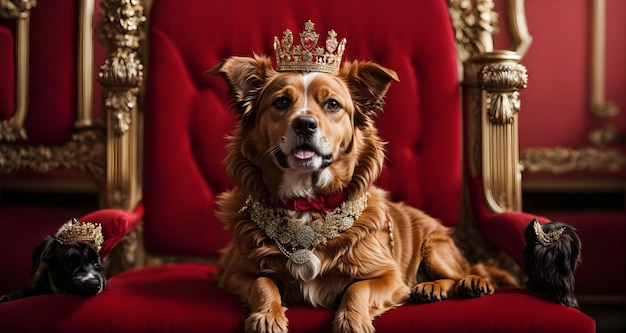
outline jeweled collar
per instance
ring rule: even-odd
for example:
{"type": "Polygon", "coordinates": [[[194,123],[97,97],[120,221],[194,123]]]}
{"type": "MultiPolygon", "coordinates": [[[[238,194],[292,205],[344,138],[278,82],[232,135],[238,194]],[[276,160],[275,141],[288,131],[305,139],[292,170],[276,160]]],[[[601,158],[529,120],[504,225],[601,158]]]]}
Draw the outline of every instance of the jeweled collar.
{"type": "Polygon", "coordinates": [[[324,244],[329,240],[339,237],[341,233],[349,229],[367,206],[367,194],[351,200],[347,200],[348,196],[344,191],[338,194],[321,198],[317,197],[311,200],[304,199],[270,207],[250,197],[246,200],[246,205],[239,211],[248,213],[250,217],[269,238],[275,241],[281,252],[294,263],[301,264],[307,263],[313,255],[312,251],[318,244],[324,244]],[[305,224],[299,219],[289,215],[285,210],[316,211],[324,213],[322,217],[305,224]]]}

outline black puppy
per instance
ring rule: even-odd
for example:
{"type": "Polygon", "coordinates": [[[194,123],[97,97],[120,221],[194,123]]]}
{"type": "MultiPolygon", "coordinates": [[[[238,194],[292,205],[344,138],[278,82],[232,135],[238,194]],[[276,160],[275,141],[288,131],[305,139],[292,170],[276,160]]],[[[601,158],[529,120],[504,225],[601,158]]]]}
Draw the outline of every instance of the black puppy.
{"type": "Polygon", "coordinates": [[[92,296],[98,294],[105,288],[106,278],[102,271],[102,259],[98,253],[102,240],[100,225],[96,227],[92,224],[80,223],[74,220],[65,224],[55,236],[50,235],[45,237],[33,252],[31,273],[32,287],[19,290],[0,296],[0,302],[4,302],[42,294],[55,293],[66,293],[87,296],[92,296]]]}
{"type": "Polygon", "coordinates": [[[578,303],[574,294],[575,281],[574,272],[581,262],[581,255],[582,245],[574,227],[561,222],[549,222],[543,225],[534,219],[524,230],[526,244],[523,250],[523,255],[528,278],[527,289],[536,295],[553,302],[563,304],[578,309],[578,303]]]}

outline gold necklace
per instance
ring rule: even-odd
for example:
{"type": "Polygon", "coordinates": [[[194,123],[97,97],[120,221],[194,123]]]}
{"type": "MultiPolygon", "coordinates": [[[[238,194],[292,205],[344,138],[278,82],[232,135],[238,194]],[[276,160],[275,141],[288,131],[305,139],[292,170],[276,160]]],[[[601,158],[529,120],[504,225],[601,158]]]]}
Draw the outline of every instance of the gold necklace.
{"type": "Polygon", "coordinates": [[[289,216],[285,213],[285,209],[279,209],[268,207],[249,196],[239,212],[247,212],[260,229],[271,239],[275,241],[281,252],[294,263],[304,264],[311,260],[312,251],[318,244],[325,244],[328,240],[336,238],[343,232],[349,229],[359,217],[367,205],[367,193],[356,199],[344,201],[340,206],[327,213],[322,217],[305,224],[298,219],[289,216]]]}

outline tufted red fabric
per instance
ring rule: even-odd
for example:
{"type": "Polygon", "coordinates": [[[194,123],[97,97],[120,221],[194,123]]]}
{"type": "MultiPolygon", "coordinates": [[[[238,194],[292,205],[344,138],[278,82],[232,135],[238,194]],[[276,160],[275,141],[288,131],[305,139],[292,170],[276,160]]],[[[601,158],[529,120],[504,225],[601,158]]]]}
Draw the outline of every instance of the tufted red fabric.
{"type": "Polygon", "coordinates": [[[143,216],[143,205],[139,204],[133,212],[127,212],[111,209],[104,209],[89,213],[77,219],[82,222],[90,222],[102,224],[102,232],[104,240],[99,253],[102,258],[105,258],[116,244],[131,230],[138,224],[143,216]]]}
{"type": "Polygon", "coordinates": [[[273,56],[272,43],[274,36],[280,36],[286,27],[299,32],[307,20],[312,18],[319,33],[332,29],[348,39],[344,60],[356,59],[376,61],[398,72],[400,82],[391,85],[384,111],[376,121],[382,136],[388,142],[386,167],[378,183],[393,193],[393,199],[406,201],[441,219],[448,225],[455,225],[459,218],[461,202],[461,121],[455,50],[447,9],[444,1],[426,1],[415,11],[408,3],[391,6],[381,1],[368,2],[367,6],[347,1],[333,2],[331,11],[316,2],[285,2],[272,6],[256,1],[245,2],[235,16],[230,2],[193,0],[182,3],[177,1],[156,1],[151,11],[150,50],[151,55],[146,94],[145,129],[144,197],[146,209],[146,245],[152,252],[185,255],[215,255],[229,237],[213,215],[215,196],[232,185],[220,163],[224,156],[225,136],[232,130],[235,118],[226,101],[226,85],[219,77],[206,77],[203,73],[230,55],[250,56],[254,53],[273,56]],[[178,12],[187,24],[171,18],[172,12],[178,12]],[[281,17],[277,21],[267,17],[281,17]]]}
{"type": "MultiPolygon", "coordinates": [[[[212,278],[215,266],[187,263],[127,271],[110,280],[104,292],[91,298],[69,295],[48,295],[17,301],[10,307],[0,303],[0,321],[7,332],[20,332],[25,326],[36,332],[66,332],[87,330],[94,333],[103,332],[137,332],[148,331],[171,332],[242,332],[247,310],[236,298],[220,289],[212,278]],[[33,323],[32,316],[24,316],[24,312],[37,314],[38,320],[33,323]],[[2,322],[2,317],[16,318],[9,322],[2,322]]],[[[467,300],[455,300],[419,305],[407,305],[391,310],[374,320],[377,332],[493,332],[519,333],[526,332],[545,333],[560,332],[595,332],[595,325],[577,310],[540,300],[521,291],[502,291],[492,296],[467,300]],[[535,321],[539,317],[545,317],[545,320],[535,321]]],[[[330,332],[333,311],[293,305],[286,313],[290,322],[290,332],[330,332]]]]}

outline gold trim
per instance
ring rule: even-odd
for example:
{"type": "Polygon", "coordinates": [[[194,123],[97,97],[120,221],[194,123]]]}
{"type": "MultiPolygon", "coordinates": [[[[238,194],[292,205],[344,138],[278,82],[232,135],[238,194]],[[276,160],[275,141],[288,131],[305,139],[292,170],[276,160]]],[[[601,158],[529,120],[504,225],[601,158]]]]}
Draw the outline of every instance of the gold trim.
{"type": "Polygon", "coordinates": [[[462,0],[448,0],[449,12],[454,29],[458,55],[461,62],[464,62],[476,55],[485,52],[489,52],[493,50],[492,35],[497,32],[497,24],[498,14],[493,10],[494,4],[492,0],[478,0],[474,1],[462,0]]]}
{"type": "Polygon", "coordinates": [[[482,89],[482,97],[480,118],[481,144],[481,165],[485,200],[489,209],[495,213],[513,210],[517,211],[521,210],[521,166],[519,162],[519,150],[517,117],[521,106],[519,99],[519,89],[526,87],[528,78],[525,67],[518,63],[521,58],[518,54],[512,51],[494,51],[494,52],[482,54],[475,58],[475,62],[478,67],[482,66],[478,74],[478,84],[482,89]]]}
{"type": "Polygon", "coordinates": [[[74,125],[78,128],[87,127],[93,125],[93,81],[94,59],[93,26],[93,19],[95,8],[95,0],[82,0],[80,4],[79,27],[78,45],[77,86],[78,95],[77,108],[77,119],[74,125]]]}
{"type": "Polygon", "coordinates": [[[521,58],[526,52],[532,41],[527,27],[523,0],[508,0],[507,20],[509,24],[508,29],[513,51],[493,50],[492,35],[497,32],[497,13],[493,12],[494,5],[492,0],[448,0],[450,14],[455,31],[455,37],[461,66],[460,73],[463,80],[463,94],[465,111],[468,115],[467,134],[468,153],[471,175],[482,177],[484,196],[488,209],[494,213],[512,210],[517,211],[521,209],[521,175],[522,167],[519,161],[518,126],[517,119],[521,106],[519,90],[526,87],[528,78],[525,67],[519,64],[521,58]]]}
{"type": "Polygon", "coordinates": [[[591,114],[597,117],[610,117],[615,116],[618,112],[617,106],[613,103],[605,101],[605,94],[604,84],[605,74],[605,67],[606,17],[606,7],[605,0],[593,0],[592,11],[592,26],[591,71],[591,84],[590,86],[591,114]]]}
{"type": "Polygon", "coordinates": [[[617,131],[613,125],[608,125],[608,124],[593,130],[588,134],[588,141],[592,144],[599,146],[603,146],[613,142],[617,141],[619,137],[617,131]]]}
{"type": "Polygon", "coordinates": [[[576,149],[561,147],[555,147],[553,148],[528,148],[521,152],[520,156],[524,167],[524,171],[531,172],[547,172],[557,174],[576,171],[617,171],[626,169],[626,155],[616,150],[602,150],[597,148],[591,147],[576,149]]]}
{"type": "Polygon", "coordinates": [[[24,125],[26,117],[28,105],[29,88],[29,39],[30,17],[30,10],[35,7],[37,2],[33,0],[0,0],[0,16],[17,19],[16,32],[16,52],[15,56],[16,72],[16,93],[15,110],[12,117],[0,122],[0,141],[12,142],[27,139],[27,134],[24,125]]]}
{"type": "Polygon", "coordinates": [[[37,2],[36,0],[0,0],[0,16],[7,18],[18,18],[29,15],[30,10],[36,6],[37,2]]]}
{"type": "MultiPolygon", "coordinates": [[[[528,77],[527,72],[525,67],[516,63],[490,64],[483,66],[479,73],[479,84],[488,92],[486,100],[487,114],[491,122],[497,124],[509,124],[513,122],[515,114],[520,110],[521,106],[518,90],[527,86],[528,77]]],[[[503,52],[502,56],[506,55],[503,52]]]]}
{"type": "MultiPolygon", "coordinates": [[[[592,31],[591,66],[590,103],[590,112],[592,116],[603,119],[615,117],[620,111],[618,105],[612,102],[605,100],[605,54],[606,50],[605,46],[606,42],[606,5],[605,0],[593,0],[592,9],[592,31]]],[[[607,128],[607,124],[602,128],[593,130],[589,135],[589,142],[593,144],[600,145],[606,144],[615,140],[616,136],[607,137],[603,135],[607,128]],[[598,135],[602,136],[600,141],[598,135]]]]}
{"type": "Polygon", "coordinates": [[[50,172],[56,169],[74,169],[89,173],[94,177],[97,182],[101,183],[104,179],[105,159],[104,132],[99,129],[81,131],[72,135],[70,141],[61,146],[25,146],[9,144],[0,144],[0,174],[8,174],[18,170],[30,169],[42,173],[50,172]]]}
{"type": "Polygon", "coordinates": [[[101,68],[99,75],[100,83],[106,88],[105,109],[112,123],[115,135],[119,136],[123,135],[130,129],[132,120],[131,114],[133,109],[137,106],[137,100],[139,89],[143,80],[143,66],[139,58],[136,50],[122,48],[118,48],[110,57],[101,68]]]}
{"type": "Polygon", "coordinates": [[[510,41],[511,39],[511,49],[515,52],[522,58],[524,57],[532,43],[533,39],[528,30],[525,13],[525,6],[523,0],[508,0],[507,13],[508,21],[507,19],[510,41]]]}
{"type": "Polygon", "coordinates": [[[138,97],[143,80],[143,66],[139,54],[140,41],[143,37],[143,25],[146,20],[141,2],[136,0],[104,0],[100,3],[104,11],[100,25],[102,36],[109,50],[109,57],[101,67],[98,78],[104,89],[105,100],[104,104],[107,123],[107,139],[106,206],[111,207],[131,210],[141,198],[141,187],[140,166],[141,160],[140,151],[141,145],[140,141],[141,125],[138,121],[140,116],[137,105],[138,97]]]}

